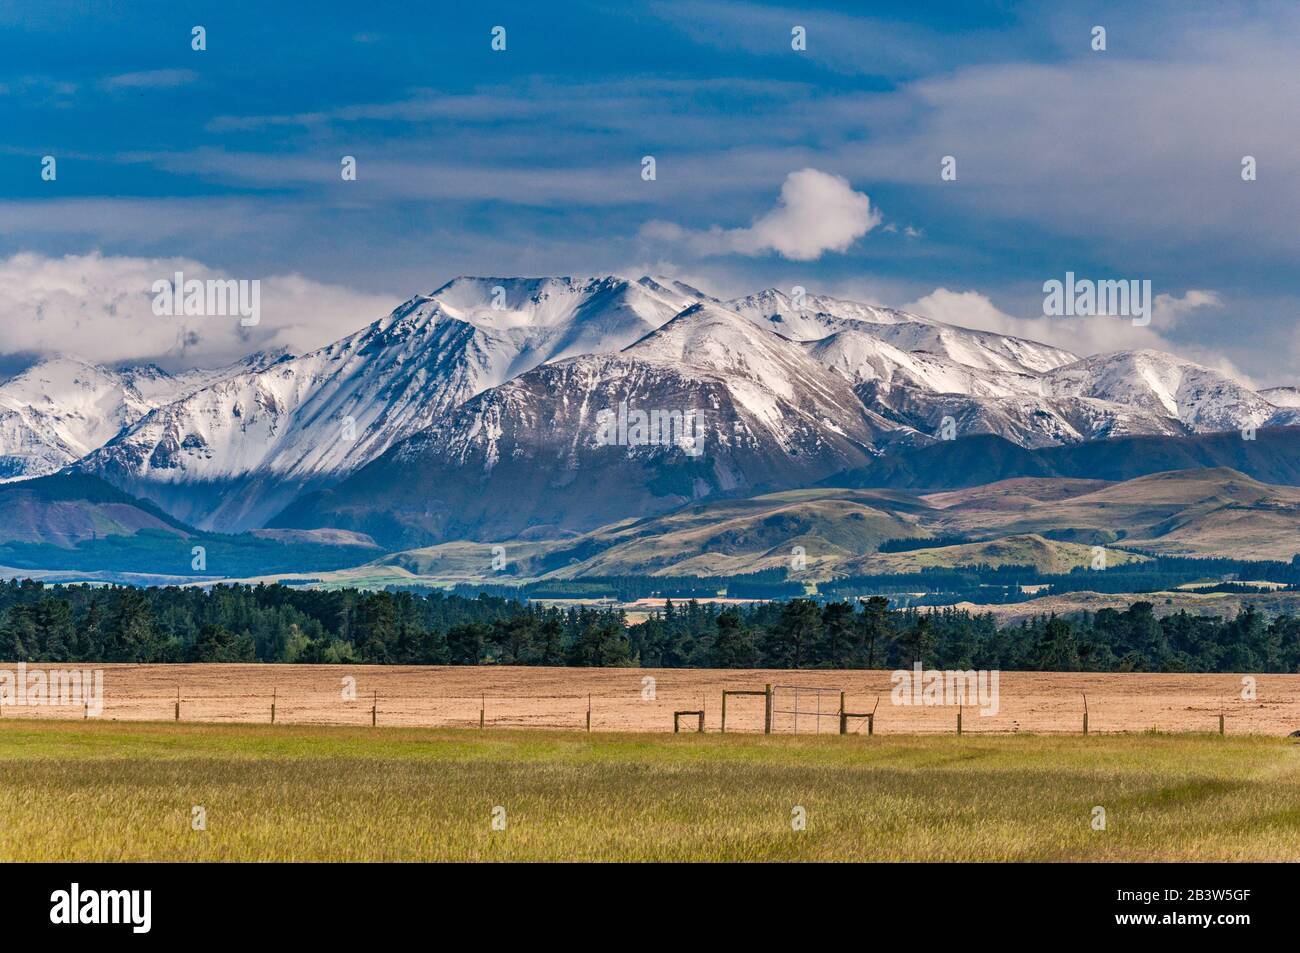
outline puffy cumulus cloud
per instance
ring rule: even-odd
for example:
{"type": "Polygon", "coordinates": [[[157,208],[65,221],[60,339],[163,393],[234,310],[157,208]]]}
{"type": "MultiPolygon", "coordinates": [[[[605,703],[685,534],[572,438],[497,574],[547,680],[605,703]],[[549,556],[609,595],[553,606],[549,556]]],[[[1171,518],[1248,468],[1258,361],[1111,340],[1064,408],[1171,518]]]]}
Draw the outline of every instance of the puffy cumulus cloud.
{"type": "Polygon", "coordinates": [[[690,230],[669,222],[653,221],[642,228],[642,237],[681,243],[701,255],[736,254],[752,256],[772,252],[790,260],[812,261],[829,251],[842,252],[883,220],[866,194],[855,191],[845,178],[811,168],[806,168],[789,174],[784,181],[777,206],[757,218],[749,227],[727,229],[717,226],[704,230],[690,230]]]}
{"type": "Polygon", "coordinates": [[[928,294],[903,306],[903,310],[962,327],[999,333],[1014,333],[1009,329],[1018,323],[1017,319],[997,308],[987,296],[977,291],[953,291],[941,286],[928,294]]]}
{"type": "Polygon", "coordinates": [[[1172,353],[1231,375],[1249,383],[1249,379],[1221,353],[1171,342],[1161,333],[1192,311],[1204,307],[1221,307],[1221,297],[1214,291],[1190,290],[1179,296],[1159,294],[1155,297],[1151,324],[1136,327],[1129,318],[1110,316],[1019,318],[1002,311],[985,295],[974,290],[956,291],[941,287],[903,306],[903,310],[962,327],[1018,337],[1053,345],[1083,356],[1120,350],[1151,349],[1172,353]]]}
{"type": "Polygon", "coordinates": [[[362,327],[391,310],[399,300],[314,281],[297,274],[262,276],[229,274],[189,259],[104,256],[98,253],[49,257],[32,253],[20,253],[0,261],[0,354],[45,356],[73,354],[98,363],[153,361],[169,367],[218,366],[264,348],[287,347],[299,353],[320,346],[362,327]],[[173,280],[177,271],[188,279],[260,280],[260,323],[242,328],[238,316],[159,316],[154,314],[154,283],[173,280]]]}
{"type": "Polygon", "coordinates": [[[1219,309],[1224,303],[1216,291],[1189,289],[1181,297],[1163,293],[1155,295],[1153,311],[1153,320],[1159,327],[1173,327],[1184,317],[1194,310],[1201,308],[1219,309]]]}

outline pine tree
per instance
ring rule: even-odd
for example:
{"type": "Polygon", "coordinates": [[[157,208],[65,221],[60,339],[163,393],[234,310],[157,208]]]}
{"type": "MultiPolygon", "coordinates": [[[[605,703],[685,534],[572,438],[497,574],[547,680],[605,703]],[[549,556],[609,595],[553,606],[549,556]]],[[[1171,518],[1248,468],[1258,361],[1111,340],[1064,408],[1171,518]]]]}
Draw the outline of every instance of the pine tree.
{"type": "Polygon", "coordinates": [[[622,628],[612,621],[601,623],[592,622],[585,627],[571,648],[568,663],[575,666],[624,666],[630,664],[631,656],[628,640],[622,628]]]}
{"type": "Polygon", "coordinates": [[[354,643],[357,653],[364,661],[382,663],[393,661],[391,655],[395,651],[398,632],[398,616],[397,607],[391,593],[382,591],[369,594],[361,599],[356,606],[354,630],[354,643]]]}
{"type": "Polygon", "coordinates": [[[793,599],[783,605],[777,622],[768,632],[764,647],[765,663],[775,667],[799,669],[808,665],[821,631],[821,614],[816,602],[808,599],[793,599]]]}
{"type": "Polygon", "coordinates": [[[815,658],[819,665],[831,668],[849,668],[851,655],[854,647],[854,609],[851,603],[843,602],[829,602],[822,607],[820,639],[815,647],[815,658]]]}
{"type": "Polygon", "coordinates": [[[32,624],[25,606],[9,606],[0,622],[0,658],[16,661],[32,661],[31,651],[35,644],[35,628],[32,624]]]}
{"type": "Polygon", "coordinates": [[[127,586],[114,590],[115,600],[106,638],[107,649],[106,653],[107,661],[145,662],[154,660],[158,646],[153,614],[148,598],[139,590],[127,586]]]}
{"type": "Polygon", "coordinates": [[[1079,657],[1073,627],[1069,621],[1057,618],[1053,615],[1043,628],[1032,655],[1033,667],[1041,671],[1057,671],[1070,672],[1079,670],[1079,657]]]}
{"type": "Polygon", "coordinates": [[[881,652],[880,658],[883,659],[888,647],[885,643],[889,633],[888,599],[880,596],[872,596],[865,600],[859,600],[862,608],[858,623],[860,628],[857,657],[867,669],[875,669],[877,661],[877,651],[881,652]]]}
{"type": "Polygon", "coordinates": [[[65,661],[69,658],[70,644],[74,637],[74,630],[71,605],[66,601],[49,595],[42,595],[30,612],[35,631],[38,656],[43,661],[65,661]]]}
{"type": "Polygon", "coordinates": [[[447,633],[447,643],[450,665],[479,665],[483,659],[483,651],[490,631],[487,626],[479,622],[453,626],[447,633]]]}
{"type": "Polygon", "coordinates": [[[909,665],[918,662],[925,663],[926,656],[930,651],[933,645],[932,622],[928,614],[917,614],[913,623],[906,632],[902,642],[906,653],[905,660],[909,665]]]}
{"type": "Polygon", "coordinates": [[[187,653],[189,662],[245,662],[254,660],[254,648],[252,639],[246,634],[241,636],[232,632],[223,625],[210,623],[203,626],[196,640],[187,653]]]}
{"type": "Polygon", "coordinates": [[[719,613],[715,620],[716,632],[712,640],[708,660],[711,667],[722,668],[747,668],[755,666],[757,654],[752,631],[745,627],[738,611],[733,607],[728,607],[719,613]]]}
{"type": "Polygon", "coordinates": [[[541,625],[538,634],[538,663],[545,666],[553,666],[562,665],[564,661],[563,635],[564,629],[559,619],[549,613],[545,620],[541,625]]]}

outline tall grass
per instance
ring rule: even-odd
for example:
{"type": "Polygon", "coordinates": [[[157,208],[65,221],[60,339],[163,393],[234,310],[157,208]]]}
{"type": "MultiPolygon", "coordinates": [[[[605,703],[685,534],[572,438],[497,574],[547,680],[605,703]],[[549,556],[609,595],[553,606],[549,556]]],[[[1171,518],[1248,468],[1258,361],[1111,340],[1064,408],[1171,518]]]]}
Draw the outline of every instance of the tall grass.
{"type": "Polygon", "coordinates": [[[1300,860],[1300,746],[1271,739],[1190,735],[1059,737],[797,737],[595,734],[546,732],[8,721],[0,724],[0,860],[636,860],[640,861],[905,860],[1300,860]],[[206,811],[206,830],[192,830],[193,807],[206,811]],[[1106,809],[1106,830],[1093,829],[1094,807],[1106,809]],[[796,806],[806,813],[806,830],[791,829],[796,806]],[[504,808],[505,830],[491,826],[496,807],[504,808]]]}

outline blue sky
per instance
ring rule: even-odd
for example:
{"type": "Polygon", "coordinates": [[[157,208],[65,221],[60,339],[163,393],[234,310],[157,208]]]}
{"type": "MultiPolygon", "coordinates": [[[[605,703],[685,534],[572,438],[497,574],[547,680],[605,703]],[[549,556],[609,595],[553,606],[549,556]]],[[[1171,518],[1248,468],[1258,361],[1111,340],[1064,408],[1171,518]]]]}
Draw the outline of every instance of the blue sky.
{"type": "Polygon", "coordinates": [[[77,313],[86,358],[203,361],[271,342],[310,347],[366,323],[398,300],[462,274],[672,273],[722,295],[792,285],[920,310],[969,325],[1045,338],[1083,352],[1153,345],[1245,372],[1260,384],[1297,382],[1300,228],[1299,14],[1293,4],[921,4],[785,5],[694,0],[606,5],[579,3],[74,3],[17,1],[0,8],[0,353],[43,353],[60,340],[60,315],[77,313]],[[242,337],[130,335],[89,328],[86,313],[129,294],[136,283],[176,259],[237,277],[282,280],[283,314],[242,337]],[[1150,329],[1114,319],[1085,322],[1042,318],[1042,283],[1070,271],[1085,277],[1149,279],[1163,302],[1150,329]],[[820,191],[801,215],[775,217],[788,176],[812,168],[870,202],[861,234],[837,239],[838,192],[820,191]],[[781,234],[825,224],[831,234],[758,241],[759,221],[781,234]],[[357,157],[357,181],[340,179],[340,156],[357,157]],[[957,157],[957,180],[940,181],[942,156],[957,157]],[[41,156],[57,157],[57,180],[40,179],[41,156]],[[1242,156],[1256,156],[1258,180],[1241,180],[1242,156]],[[790,29],[806,27],[807,51],[791,50],[790,29]],[[1093,25],[1106,27],[1106,52],[1091,50],[1093,25]],[[207,50],[191,50],[193,25],[206,27],[207,50]],[[642,181],[642,156],[655,156],[657,179],[642,181]],[[506,51],[490,49],[495,25],[506,27],[506,51]]]}

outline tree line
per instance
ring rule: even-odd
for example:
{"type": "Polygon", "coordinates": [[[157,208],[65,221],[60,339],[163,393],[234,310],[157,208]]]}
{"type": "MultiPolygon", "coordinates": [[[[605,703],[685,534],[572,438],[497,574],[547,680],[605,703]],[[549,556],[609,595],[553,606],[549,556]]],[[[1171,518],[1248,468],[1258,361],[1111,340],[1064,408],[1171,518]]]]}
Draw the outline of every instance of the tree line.
{"type": "Polygon", "coordinates": [[[919,662],[931,668],[1067,671],[1239,672],[1300,672],[1300,616],[1266,617],[1250,606],[1228,619],[1181,612],[1158,618],[1150,601],[1068,617],[1036,617],[999,628],[993,615],[954,609],[892,608],[884,596],[825,602],[803,599],[723,606],[692,601],[670,602],[643,622],[633,623],[618,609],[585,606],[560,608],[484,594],[472,597],[434,592],[295,589],[277,585],[221,585],[208,588],[52,585],[27,580],[0,582],[0,662],[205,662],[209,661],[751,668],[903,668],[919,662]]]}

